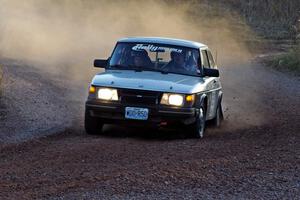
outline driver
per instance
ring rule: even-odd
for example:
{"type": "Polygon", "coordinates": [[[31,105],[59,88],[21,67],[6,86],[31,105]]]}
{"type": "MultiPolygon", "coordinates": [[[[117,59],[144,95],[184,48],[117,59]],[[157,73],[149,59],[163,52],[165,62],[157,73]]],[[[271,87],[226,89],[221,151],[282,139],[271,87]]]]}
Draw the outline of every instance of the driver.
{"type": "Polygon", "coordinates": [[[134,51],[133,56],[133,65],[137,66],[141,66],[150,67],[152,66],[152,63],[147,53],[148,52],[141,50],[143,51],[134,51]]]}

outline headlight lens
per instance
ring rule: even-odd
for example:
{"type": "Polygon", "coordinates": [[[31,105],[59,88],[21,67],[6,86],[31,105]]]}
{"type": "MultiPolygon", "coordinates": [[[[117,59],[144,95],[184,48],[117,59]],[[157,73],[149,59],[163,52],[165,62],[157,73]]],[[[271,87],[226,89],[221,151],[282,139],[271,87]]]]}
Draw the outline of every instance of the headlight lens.
{"type": "Polygon", "coordinates": [[[171,95],[169,95],[169,104],[172,105],[179,106],[183,105],[183,95],[173,94],[171,95]]]}
{"type": "Polygon", "coordinates": [[[102,88],[98,89],[98,99],[106,100],[110,100],[117,101],[118,99],[118,93],[116,89],[105,88],[102,88]]]}
{"type": "Polygon", "coordinates": [[[182,106],[188,106],[188,107],[193,105],[194,104],[195,96],[194,94],[184,95],[185,94],[180,94],[164,93],[163,95],[160,103],[164,105],[182,106]]]}
{"type": "Polygon", "coordinates": [[[178,94],[170,94],[164,93],[161,100],[161,104],[170,105],[178,106],[182,106],[184,103],[184,95],[178,94]]]}

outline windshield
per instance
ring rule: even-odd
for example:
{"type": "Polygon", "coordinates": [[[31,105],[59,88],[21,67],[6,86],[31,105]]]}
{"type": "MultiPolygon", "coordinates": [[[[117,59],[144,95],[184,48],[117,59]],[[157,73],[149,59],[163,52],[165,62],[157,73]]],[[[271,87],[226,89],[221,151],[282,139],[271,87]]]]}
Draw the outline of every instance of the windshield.
{"type": "Polygon", "coordinates": [[[173,46],[161,44],[137,43],[118,43],[116,47],[110,60],[110,64],[109,68],[114,69],[134,70],[141,71],[156,71],[164,73],[173,73],[198,76],[201,72],[199,67],[199,50],[195,49],[178,46],[173,46]]]}

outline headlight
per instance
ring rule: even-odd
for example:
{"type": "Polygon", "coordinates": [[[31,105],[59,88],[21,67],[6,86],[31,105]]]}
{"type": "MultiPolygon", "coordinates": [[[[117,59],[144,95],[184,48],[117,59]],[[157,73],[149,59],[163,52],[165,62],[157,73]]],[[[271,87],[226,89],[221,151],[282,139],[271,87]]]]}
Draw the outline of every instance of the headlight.
{"type": "Polygon", "coordinates": [[[160,103],[166,105],[183,106],[183,105],[188,106],[192,106],[194,102],[195,96],[194,94],[188,95],[180,94],[176,94],[164,93],[163,95],[160,103]]]}
{"type": "Polygon", "coordinates": [[[169,104],[172,105],[179,106],[183,105],[183,95],[173,94],[171,95],[169,95],[169,104]]]}
{"type": "Polygon", "coordinates": [[[102,88],[98,89],[98,99],[106,100],[110,100],[117,101],[118,99],[118,93],[116,89],[105,88],[102,88]]]}
{"type": "Polygon", "coordinates": [[[184,103],[184,95],[178,94],[170,94],[164,93],[161,100],[161,104],[170,105],[178,106],[182,106],[184,103]]]}

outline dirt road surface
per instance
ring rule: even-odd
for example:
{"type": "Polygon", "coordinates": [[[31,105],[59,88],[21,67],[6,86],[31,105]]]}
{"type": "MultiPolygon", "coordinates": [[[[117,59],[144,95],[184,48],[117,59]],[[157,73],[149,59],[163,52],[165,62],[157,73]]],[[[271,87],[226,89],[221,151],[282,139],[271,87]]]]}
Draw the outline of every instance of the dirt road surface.
{"type": "Polygon", "coordinates": [[[103,135],[95,136],[86,135],[83,128],[84,99],[90,77],[83,81],[77,82],[39,71],[33,66],[29,66],[10,60],[3,60],[4,72],[4,92],[5,96],[2,100],[2,113],[7,113],[1,118],[0,137],[0,199],[30,199],[34,198],[51,199],[222,199],[300,199],[300,79],[265,68],[254,61],[245,63],[241,66],[233,65],[221,67],[224,94],[225,120],[221,129],[207,128],[207,138],[200,140],[187,137],[184,130],[154,132],[140,128],[106,126],[103,135]]]}

